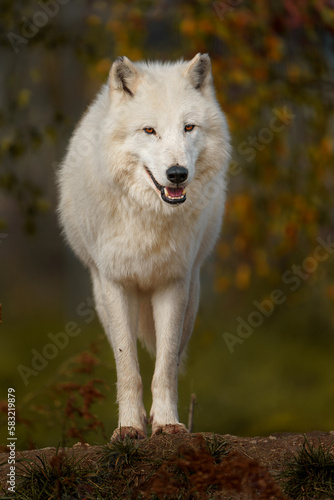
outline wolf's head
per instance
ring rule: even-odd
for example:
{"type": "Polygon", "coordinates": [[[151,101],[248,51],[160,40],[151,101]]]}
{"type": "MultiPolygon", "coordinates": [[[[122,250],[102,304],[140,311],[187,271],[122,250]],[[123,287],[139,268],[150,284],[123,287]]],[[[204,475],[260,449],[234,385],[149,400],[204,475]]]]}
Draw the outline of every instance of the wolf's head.
{"type": "Polygon", "coordinates": [[[203,186],[220,172],[226,170],[229,156],[229,136],[224,116],[215,98],[212,78],[210,58],[207,54],[197,54],[190,62],[162,63],[132,62],[126,57],[119,58],[113,63],[109,78],[110,107],[107,111],[108,132],[104,137],[102,147],[107,157],[107,163],[112,162],[112,179],[128,191],[138,203],[157,207],[157,204],[179,205],[198,194],[198,186],[203,186]]]}

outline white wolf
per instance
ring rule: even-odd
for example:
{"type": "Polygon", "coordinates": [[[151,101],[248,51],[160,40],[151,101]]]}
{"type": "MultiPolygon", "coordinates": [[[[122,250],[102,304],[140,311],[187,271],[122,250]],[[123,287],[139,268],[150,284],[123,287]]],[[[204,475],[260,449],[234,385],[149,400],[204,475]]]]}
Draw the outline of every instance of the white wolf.
{"type": "Polygon", "coordinates": [[[207,54],[197,54],[191,61],[170,63],[154,62],[132,62],[126,57],[119,58],[112,64],[109,79],[76,128],[58,175],[60,195],[59,211],[61,224],[69,244],[77,255],[90,270],[98,314],[113,348],[117,371],[117,398],[119,406],[119,428],[113,433],[113,440],[127,435],[138,439],[146,437],[146,413],[142,399],[142,383],[139,370],[136,345],[138,336],[156,356],[155,369],[151,387],[153,400],[150,415],[153,433],[170,432],[186,432],[185,426],[179,423],[177,405],[178,364],[192,333],[199,302],[199,278],[201,265],[212,249],[220,232],[225,201],[225,176],[230,155],[230,139],[225,117],[216,100],[213,85],[210,59],[207,54]]]}

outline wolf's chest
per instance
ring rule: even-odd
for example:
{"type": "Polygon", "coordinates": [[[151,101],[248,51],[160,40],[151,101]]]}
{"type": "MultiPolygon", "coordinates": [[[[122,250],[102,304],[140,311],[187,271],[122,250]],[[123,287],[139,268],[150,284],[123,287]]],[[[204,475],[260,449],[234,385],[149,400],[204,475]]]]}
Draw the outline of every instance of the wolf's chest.
{"type": "Polygon", "coordinates": [[[130,281],[144,289],[151,288],[155,284],[185,277],[191,265],[194,243],[191,236],[190,228],[185,225],[173,224],[164,224],[160,221],[154,220],[138,220],[138,216],[122,221],[122,224],[117,225],[112,228],[103,245],[104,250],[109,255],[104,255],[102,259],[108,266],[108,275],[118,281],[130,281]]]}

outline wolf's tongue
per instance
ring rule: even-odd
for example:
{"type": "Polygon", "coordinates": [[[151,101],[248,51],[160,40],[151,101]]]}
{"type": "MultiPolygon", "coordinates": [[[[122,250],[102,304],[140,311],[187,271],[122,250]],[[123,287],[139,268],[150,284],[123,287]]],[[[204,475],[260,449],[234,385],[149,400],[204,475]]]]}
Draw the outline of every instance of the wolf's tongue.
{"type": "Polygon", "coordinates": [[[168,194],[171,197],[181,197],[183,192],[183,189],[185,188],[176,188],[166,187],[168,194]]]}

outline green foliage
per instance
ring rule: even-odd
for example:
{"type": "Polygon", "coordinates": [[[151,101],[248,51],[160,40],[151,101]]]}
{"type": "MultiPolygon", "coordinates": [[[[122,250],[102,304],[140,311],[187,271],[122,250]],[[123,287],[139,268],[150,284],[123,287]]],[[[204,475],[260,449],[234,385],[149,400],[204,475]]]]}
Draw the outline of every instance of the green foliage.
{"type": "Polygon", "coordinates": [[[213,458],[215,464],[219,464],[222,460],[230,451],[228,444],[221,436],[214,434],[212,439],[207,439],[206,441],[206,445],[209,452],[213,458]]]}
{"type": "Polygon", "coordinates": [[[301,448],[286,464],[279,477],[284,480],[284,492],[290,497],[297,500],[306,500],[325,499],[334,497],[334,458],[333,453],[325,449],[320,445],[316,447],[305,440],[301,448]]]}

